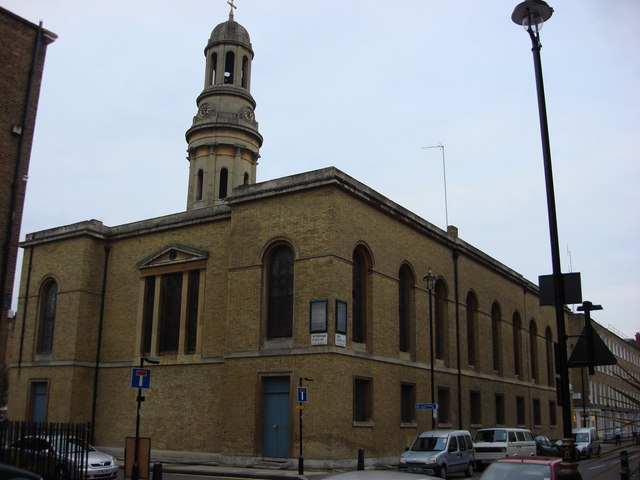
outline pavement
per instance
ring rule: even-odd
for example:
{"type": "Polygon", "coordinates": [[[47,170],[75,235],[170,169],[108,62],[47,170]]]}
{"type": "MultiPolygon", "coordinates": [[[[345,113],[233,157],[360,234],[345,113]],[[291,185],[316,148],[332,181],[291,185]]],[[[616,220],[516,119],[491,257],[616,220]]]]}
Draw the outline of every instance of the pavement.
{"type": "MultiPolygon", "coordinates": [[[[280,480],[321,480],[328,475],[352,470],[356,468],[324,469],[305,468],[303,475],[298,473],[297,458],[282,462],[256,461],[255,464],[242,466],[238,465],[229,465],[202,455],[177,452],[163,452],[153,451],[151,459],[151,469],[149,473],[149,480],[158,480],[154,471],[161,464],[161,473],[187,474],[217,477],[280,480]]],[[[612,442],[602,442],[602,454],[617,454],[625,450],[631,455],[640,453],[640,445],[633,443],[631,439],[625,439],[619,447],[612,442]]],[[[119,460],[121,465],[125,464],[121,455],[112,452],[119,460]]]]}

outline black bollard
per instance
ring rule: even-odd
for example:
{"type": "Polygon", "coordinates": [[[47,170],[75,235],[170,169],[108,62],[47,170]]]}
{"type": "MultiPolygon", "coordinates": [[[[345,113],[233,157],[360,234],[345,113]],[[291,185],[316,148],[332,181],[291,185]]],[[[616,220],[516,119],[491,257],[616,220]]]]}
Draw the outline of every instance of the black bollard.
{"type": "Polygon", "coordinates": [[[153,480],[162,480],[162,464],[158,462],[155,462],[153,468],[153,472],[152,476],[153,480]]]}
{"type": "Polygon", "coordinates": [[[626,450],[625,451],[621,451],[620,456],[620,458],[621,468],[619,472],[621,480],[629,480],[630,476],[630,471],[629,467],[628,454],[626,450]]]}
{"type": "Polygon", "coordinates": [[[358,451],[358,455],[357,470],[364,470],[364,448],[360,448],[358,451]]]}

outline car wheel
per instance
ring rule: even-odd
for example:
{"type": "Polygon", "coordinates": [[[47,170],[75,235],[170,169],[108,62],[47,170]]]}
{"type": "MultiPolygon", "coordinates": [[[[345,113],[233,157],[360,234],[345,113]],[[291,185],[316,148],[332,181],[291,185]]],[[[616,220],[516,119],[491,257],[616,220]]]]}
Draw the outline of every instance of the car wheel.
{"type": "Polygon", "coordinates": [[[447,477],[447,469],[445,465],[444,464],[441,468],[440,473],[440,477],[444,479],[447,477]]]}
{"type": "Polygon", "coordinates": [[[468,479],[469,478],[473,476],[474,469],[473,471],[473,464],[470,462],[467,467],[465,471],[465,475],[468,479]]]}

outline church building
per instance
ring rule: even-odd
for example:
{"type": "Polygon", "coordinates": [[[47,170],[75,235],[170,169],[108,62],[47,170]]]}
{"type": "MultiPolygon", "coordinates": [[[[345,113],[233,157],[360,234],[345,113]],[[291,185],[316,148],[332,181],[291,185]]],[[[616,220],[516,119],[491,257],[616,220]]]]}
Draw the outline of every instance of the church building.
{"type": "Polygon", "coordinates": [[[256,171],[262,141],[251,92],[253,49],[247,30],[235,21],[232,10],[228,20],[214,27],[205,49],[204,85],[191,126],[187,131],[189,175],[187,211],[117,226],[91,220],[25,235],[20,294],[9,367],[9,419],[93,423],[96,445],[120,449],[135,432],[137,388],[132,388],[132,369],[143,366],[151,371],[150,388],[141,409],[141,436],[150,437],[152,450],[191,452],[232,464],[253,464],[265,461],[295,462],[301,451],[308,466],[352,465],[362,447],[369,462],[393,462],[418,433],[432,428],[433,410],[415,406],[437,404],[435,427],[475,430],[498,425],[526,427],[554,438],[561,436],[560,411],[556,403],[553,347],[556,337],[554,309],[539,306],[538,286],[461,239],[455,226],[442,230],[334,167],[256,183],[256,171]]]}

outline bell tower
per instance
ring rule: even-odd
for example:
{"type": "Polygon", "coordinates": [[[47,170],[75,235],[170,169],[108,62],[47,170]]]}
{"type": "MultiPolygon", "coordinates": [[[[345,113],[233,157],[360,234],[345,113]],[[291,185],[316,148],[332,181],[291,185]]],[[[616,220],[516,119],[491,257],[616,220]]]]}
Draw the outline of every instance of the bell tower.
{"type": "Polygon", "coordinates": [[[250,92],[251,64],[254,55],[247,30],[233,19],[235,6],[230,0],[231,9],[228,20],[214,27],[204,52],[206,60],[204,89],[196,99],[197,113],[193,118],[192,126],[185,132],[188,145],[189,179],[187,210],[222,203],[236,186],[256,183],[256,168],[263,139],[259,132],[254,112],[256,104],[250,92]]]}

